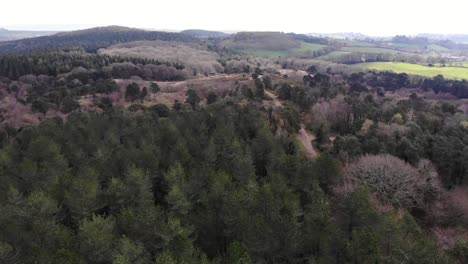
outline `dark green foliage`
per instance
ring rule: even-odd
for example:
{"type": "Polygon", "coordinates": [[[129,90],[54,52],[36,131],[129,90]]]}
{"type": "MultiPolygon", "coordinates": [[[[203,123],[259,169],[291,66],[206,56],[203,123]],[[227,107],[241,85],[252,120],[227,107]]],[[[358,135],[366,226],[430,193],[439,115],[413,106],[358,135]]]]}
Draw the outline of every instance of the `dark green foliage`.
{"type": "Polygon", "coordinates": [[[166,105],[162,104],[157,104],[155,105],[150,107],[149,110],[155,113],[160,117],[168,117],[170,112],[170,110],[166,105]]]}
{"type": "Polygon", "coordinates": [[[148,94],[148,91],[146,87],[143,87],[143,88],[140,95],[141,100],[143,101],[148,94]]]}
{"type": "Polygon", "coordinates": [[[265,76],[264,78],[263,76],[263,81],[265,89],[271,90],[273,87],[271,78],[269,76],[265,76]]]}
{"type": "Polygon", "coordinates": [[[104,110],[108,110],[112,108],[113,107],[112,100],[108,97],[102,97],[101,100],[101,104],[100,102],[99,107],[103,109],[104,110]]]}
{"type": "Polygon", "coordinates": [[[111,26],[109,27],[94,28],[70,32],[47,36],[19,40],[1,43],[0,48],[0,53],[27,52],[27,51],[79,47],[84,49],[89,52],[95,52],[101,48],[107,47],[113,44],[141,40],[154,40],[177,41],[189,41],[196,42],[195,38],[189,35],[177,33],[151,31],[122,27],[111,26]]]}
{"type": "Polygon", "coordinates": [[[0,257],[9,262],[32,263],[36,261],[49,263],[144,263],[154,260],[165,263],[208,263],[209,259],[219,259],[226,263],[296,263],[306,261],[321,263],[373,263],[389,259],[402,260],[399,251],[388,250],[406,244],[405,255],[414,260],[431,259],[436,263],[442,257],[426,237],[411,235],[407,237],[399,230],[400,220],[395,223],[374,211],[365,191],[358,191],[342,198],[332,198],[327,194],[340,179],[339,163],[326,154],[314,161],[304,160],[294,151],[287,151],[289,143],[272,136],[264,115],[254,108],[235,105],[214,104],[210,109],[169,113],[169,109],[159,105],[135,117],[129,117],[117,109],[100,114],[71,113],[65,123],[47,119],[38,126],[23,129],[0,149],[0,172],[0,204],[2,212],[0,219],[0,257]],[[12,249],[31,253],[14,255],[12,249]]]}
{"type": "Polygon", "coordinates": [[[216,93],[212,92],[210,92],[207,97],[207,104],[211,104],[215,102],[216,102],[217,98],[218,100],[218,95],[217,97],[216,93]]]}
{"type": "Polygon", "coordinates": [[[283,100],[289,100],[295,103],[299,106],[301,110],[304,110],[311,106],[314,102],[315,103],[321,92],[317,89],[307,88],[303,87],[293,86],[287,83],[282,83],[278,91],[278,97],[283,100]]]}
{"type": "Polygon", "coordinates": [[[264,92],[265,86],[261,78],[255,78],[255,97],[262,99],[264,96],[264,92]]]}
{"type": "MultiPolygon", "coordinates": [[[[13,79],[17,79],[22,76],[29,74],[39,75],[42,74],[52,76],[56,76],[62,73],[67,73],[78,67],[82,67],[86,69],[96,69],[95,75],[101,75],[102,78],[105,73],[102,71],[102,67],[108,66],[112,64],[128,62],[137,65],[162,65],[173,66],[180,68],[184,66],[159,61],[137,58],[123,58],[115,56],[111,56],[100,54],[93,54],[87,53],[80,49],[72,49],[68,50],[35,51],[30,53],[22,54],[10,54],[0,56],[0,75],[13,79]]],[[[115,71],[110,72],[116,77],[123,77],[124,73],[115,71]]],[[[135,75],[144,76],[140,70],[132,73],[135,75]]]]}
{"type": "Polygon", "coordinates": [[[154,94],[158,93],[159,91],[160,93],[160,88],[158,84],[153,82],[150,85],[150,92],[154,94]]]}
{"type": "Polygon", "coordinates": [[[69,113],[79,108],[80,106],[78,102],[76,100],[69,96],[68,96],[63,99],[63,101],[61,111],[65,113],[69,113]]]}
{"type": "Polygon", "coordinates": [[[126,87],[125,98],[130,101],[132,102],[140,98],[141,96],[140,89],[138,85],[139,84],[133,83],[131,84],[130,84],[126,87]]]}
{"type": "Polygon", "coordinates": [[[35,112],[39,112],[43,114],[44,114],[48,111],[49,107],[48,103],[43,100],[39,99],[35,100],[34,100],[31,105],[33,111],[35,112]]]}
{"type": "Polygon", "coordinates": [[[241,87],[241,91],[242,95],[250,99],[253,99],[254,96],[252,91],[248,86],[244,85],[241,87]]]}
{"type": "Polygon", "coordinates": [[[186,102],[190,104],[191,105],[193,110],[195,110],[198,104],[201,100],[197,93],[192,89],[189,89],[186,94],[186,102]]]}

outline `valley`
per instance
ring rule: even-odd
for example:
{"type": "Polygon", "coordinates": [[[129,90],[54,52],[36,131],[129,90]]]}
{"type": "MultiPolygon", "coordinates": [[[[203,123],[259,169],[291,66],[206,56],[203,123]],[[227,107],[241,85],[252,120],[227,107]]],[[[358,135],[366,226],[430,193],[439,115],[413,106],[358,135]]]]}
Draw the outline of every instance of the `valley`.
{"type": "Polygon", "coordinates": [[[361,34],[303,34],[263,31],[251,31],[231,33],[194,29],[171,32],[115,26],[108,26],[0,42],[0,246],[0,263],[129,263],[226,264],[285,263],[349,264],[362,263],[466,263],[468,234],[468,73],[466,66],[468,45],[450,40],[418,36],[371,37],[361,34]]]}

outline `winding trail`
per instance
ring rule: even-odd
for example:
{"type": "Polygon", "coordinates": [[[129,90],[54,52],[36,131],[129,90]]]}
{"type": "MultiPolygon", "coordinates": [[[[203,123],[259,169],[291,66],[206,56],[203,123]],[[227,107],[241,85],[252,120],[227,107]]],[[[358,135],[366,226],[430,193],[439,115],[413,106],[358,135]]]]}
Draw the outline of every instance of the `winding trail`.
{"type": "MultiPolygon", "coordinates": [[[[298,133],[297,136],[298,140],[301,142],[305,149],[307,153],[307,154],[310,158],[314,158],[318,156],[317,152],[314,148],[312,144],[312,140],[314,140],[317,138],[315,136],[306,130],[303,124],[301,124],[301,128],[298,133]]],[[[265,94],[271,98],[273,102],[273,104],[276,108],[280,108],[284,107],[282,103],[275,94],[270,91],[266,89],[265,90],[265,94]]]]}
{"type": "MultiPolygon", "coordinates": [[[[165,101],[170,101],[175,98],[181,100],[185,99],[185,91],[189,86],[199,84],[208,81],[223,81],[244,80],[248,80],[251,78],[243,74],[216,74],[218,75],[206,76],[180,81],[156,82],[160,85],[161,89],[160,97],[165,94],[168,95],[165,101]]],[[[318,156],[317,152],[314,148],[311,141],[315,140],[315,136],[313,134],[306,130],[304,124],[301,123],[301,129],[298,131],[297,138],[305,148],[307,156],[311,158],[314,158],[318,156]]],[[[264,100],[262,104],[270,106],[276,109],[283,108],[284,106],[282,101],[272,91],[265,89],[265,95],[272,99],[270,100],[264,100]]],[[[303,71],[284,70],[280,70],[281,74],[307,74],[303,71]]],[[[139,81],[144,83],[149,86],[149,81],[139,81]]],[[[118,82],[122,82],[125,80],[115,80],[118,82]]],[[[161,98],[159,98],[160,102],[161,98]]]]}
{"type": "Polygon", "coordinates": [[[310,133],[305,129],[303,125],[302,125],[297,136],[306,150],[309,157],[314,158],[318,156],[318,154],[312,145],[312,140],[315,140],[315,136],[310,133]]]}

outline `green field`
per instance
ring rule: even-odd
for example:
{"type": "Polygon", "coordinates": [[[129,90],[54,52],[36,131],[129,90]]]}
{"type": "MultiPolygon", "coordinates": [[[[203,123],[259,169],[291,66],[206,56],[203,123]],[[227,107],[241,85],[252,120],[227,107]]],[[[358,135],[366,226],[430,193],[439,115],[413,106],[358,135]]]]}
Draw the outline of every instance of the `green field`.
{"type": "Polygon", "coordinates": [[[400,48],[414,49],[425,50],[435,51],[436,52],[447,51],[448,49],[442,46],[435,44],[423,45],[413,44],[394,42],[390,42],[389,45],[392,46],[400,48]]]}
{"type": "Polygon", "coordinates": [[[399,54],[414,55],[413,53],[398,51],[398,50],[382,48],[374,47],[345,47],[340,50],[345,51],[351,52],[368,53],[374,53],[393,54],[399,54]]]}
{"type": "Polygon", "coordinates": [[[460,67],[432,67],[414,64],[399,62],[374,62],[370,63],[364,63],[356,64],[355,67],[359,67],[365,69],[372,69],[380,71],[392,71],[398,73],[405,73],[413,75],[418,75],[428,77],[433,77],[440,74],[441,75],[448,79],[468,79],[468,68],[460,67]]]}
{"type": "Polygon", "coordinates": [[[323,45],[311,43],[301,42],[301,48],[291,49],[290,52],[295,53],[302,53],[311,52],[319,50],[327,46],[325,45],[323,45]]]}
{"type": "Polygon", "coordinates": [[[243,50],[247,53],[255,56],[262,57],[282,57],[298,55],[307,55],[307,52],[308,53],[320,50],[325,47],[327,46],[318,44],[311,43],[301,42],[301,47],[287,50],[277,50],[255,49],[249,49],[243,50]]]}
{"type": "Polygon", "coordinates": [[[431,44],[427,46],[428,48],[429,49],[435,51],[445,51],[449,50],[449,49],[439,45],[433,44],[431,44]]]}
{"type": "Polygon", "coordinates": [[[340,42],[344,43],[349,46],[354,46],[367,47],[371,47],[376,45],[373,44],[368,42],[353,40],[337,40],[340,42]]]}

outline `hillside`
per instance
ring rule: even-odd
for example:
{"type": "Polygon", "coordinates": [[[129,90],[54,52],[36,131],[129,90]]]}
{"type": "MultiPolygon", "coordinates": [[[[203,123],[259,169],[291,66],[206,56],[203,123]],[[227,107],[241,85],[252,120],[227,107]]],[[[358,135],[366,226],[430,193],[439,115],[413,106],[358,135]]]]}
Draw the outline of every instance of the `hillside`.
{"type": "Polygon", "coordinates": [[[211,74],[223,72],[223,66],[218,62],[219,56],[218,54],[210,51],[204,46],[198,44],[192,43],[168,41],[137,41],[135,42],[123,43],[114,45],[104,49],[100,49],[97,53],[124,57],[133,57],[149,59],[183,64],[190,73],[191,75],[204,74],[211,74]]]}
{"type": "Polygon", "coordinates": [[[229,34],[222,32],[216,31],[212,31],[196,29],[188,29],[190,30],[185,30],[180,32],[180,33],[190,35],[194,37],[205,38],[209,38],[224,37],[229,35],[229,34]]]}
{"type": "Polygon", "coordinates": [[[9,30],[2,28],[0,28],[0,42],[3,41],[9,41],[21,39],[37,37],[51,35],[56,33],[58,32],[52,31],[23,31],[9,30]]]}
{"type": "Polygon", "coordinates": [[[241,50],[246,49],[252,49],[275,50],[286,50],[296,48],[300,48],[300,41],[296,40],[289,35],[279,32],[241,32],[236,34],[235,34],[228,40],[224,41],[221,45],[229,48],[241,50]]]}
{"type": "Polygon", "coordinates": [[[454,42],[411,37],[349,39],[277,32],[244,32],[228,35],[202,30],[189,30],[178,33],[158,32],[118,26],[110,26],[0,43],[0,263],[104,264],[117,263],[251,264],[255,263],[376,264],[405,263],[468,264],[468,82],[456,76],[468,77],[466,53],[451,46],[454,42]]]}
{"type": "Polygon", "coordinates": [[[108,27],[101,27],[75,31],[61,33],[50,36],[46,36],[0,43],[0,53],[28,52],[34,50],[38,50],[64,48],[79,47],[84,49],[89,52],[94,52],[101,48],[107,47],[113,44],[141,40],[156,40],[177,41],[196,42],[195,38],[185,34],[143,30],[131,28],[114,26],[108,27]]]}
{"type": "Polygon", "coordinates": [[[319,53],[324,53],[324,49],[327,49],[328,41],[327,39],[298,34],[277,32],[241,32],[223,39],[223,40],[218,43],[218,46],[224,49],[230,49],[238,51],[258,57],[265,57],[269,58],[276,57],[315,57],[319,53]]]}

